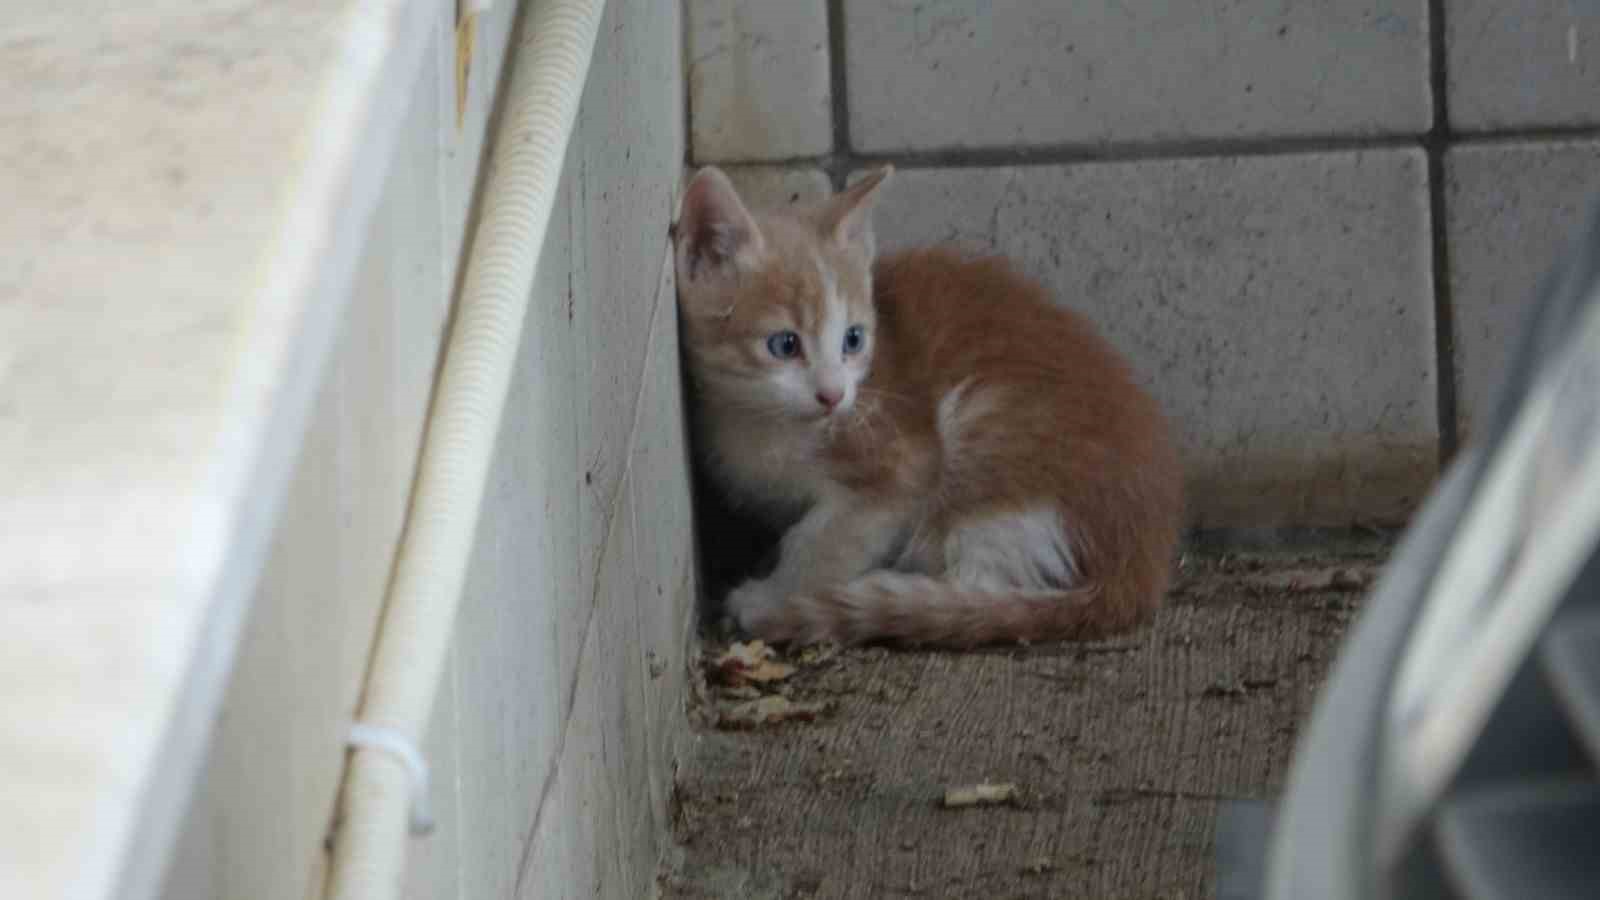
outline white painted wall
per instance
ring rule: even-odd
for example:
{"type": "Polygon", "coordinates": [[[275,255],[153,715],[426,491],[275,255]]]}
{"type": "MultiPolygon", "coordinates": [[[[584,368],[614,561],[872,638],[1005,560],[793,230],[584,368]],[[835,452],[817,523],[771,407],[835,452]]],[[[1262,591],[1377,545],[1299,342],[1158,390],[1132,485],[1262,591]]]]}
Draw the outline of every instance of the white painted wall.
{"type": "MultiPolygon", "coordinates": [[[[684,659],[694,589],[674,299],[666,237],[683,161],[679,4],[660,0],[613,0],[607,8],[536,284],[453,650],[428,743],[438,830],[413,846],[411,897],[633,897],[648,894],[663,837],[671,774],[683,740],[684,659]]],[[[479,26],[464,125],[456,129],[452,10],[444,3],[361,268],[355,297],[317,406],[167,891],[171,898],[316,897],[343,756],[342,735],[354,710],[396,545],[464,239],[496,78],[512,26],[513,3],[500,3],[479,26]]]]}

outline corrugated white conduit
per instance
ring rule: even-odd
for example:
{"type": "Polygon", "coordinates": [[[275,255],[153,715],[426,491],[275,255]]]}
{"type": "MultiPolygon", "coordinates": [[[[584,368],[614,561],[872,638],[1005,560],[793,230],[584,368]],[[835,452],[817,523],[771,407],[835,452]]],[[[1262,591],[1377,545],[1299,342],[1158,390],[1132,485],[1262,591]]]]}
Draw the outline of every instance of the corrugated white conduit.
{"type": "Polygon", "coordinates": [[[512,56],[513,70],[493,151],[482,210],[424,444],[406,534],[399,554],[368,678],[343,789],[342,809],[327,892],[331,900],[377,900],[398,896],[404,877],[407,831],[417,779],[415,752],[427,727],[446,656],[528,302],[604,6],[604,0],[536,0],[524,18],[512,56]]]}

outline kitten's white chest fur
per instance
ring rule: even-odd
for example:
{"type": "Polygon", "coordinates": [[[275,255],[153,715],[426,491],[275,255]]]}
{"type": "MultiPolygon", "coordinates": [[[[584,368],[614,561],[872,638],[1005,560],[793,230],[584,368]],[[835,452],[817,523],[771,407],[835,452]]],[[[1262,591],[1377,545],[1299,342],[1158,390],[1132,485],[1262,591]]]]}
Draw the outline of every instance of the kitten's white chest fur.
{"type": "Polygon", "coordinates": [[[747,419],[725,415],[706,425],[702,438],[708,449],[716,476],[730,494],[749,502],[763,512],[780,519],[795,518],[829,492],[830,483],[815,460],[823,442],[819,429],[809,424],[797,426],[782,421],[747,419]]]}

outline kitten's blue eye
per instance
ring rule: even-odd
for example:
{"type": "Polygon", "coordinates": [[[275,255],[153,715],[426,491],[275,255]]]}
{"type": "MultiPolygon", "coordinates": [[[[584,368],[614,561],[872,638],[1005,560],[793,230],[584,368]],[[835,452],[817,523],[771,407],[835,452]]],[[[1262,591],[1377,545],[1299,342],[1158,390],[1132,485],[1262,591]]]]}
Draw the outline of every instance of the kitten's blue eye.
{"type": "Polygon", "coordinates": [[[766,341],[767,347],[774,357],[781,359],[787,359],[795,357],[799,353],[801,345],[799,336],[794,331],[783,331],[772,334],[766,341]]]}
{"type": "Polygon", "coordinates": [[[865,340],[865,333],[863,327],[859,325],[849,327],[844,335],[843,346],[844,354],[851,354],[859,352],[863,348],[865,340]]]}

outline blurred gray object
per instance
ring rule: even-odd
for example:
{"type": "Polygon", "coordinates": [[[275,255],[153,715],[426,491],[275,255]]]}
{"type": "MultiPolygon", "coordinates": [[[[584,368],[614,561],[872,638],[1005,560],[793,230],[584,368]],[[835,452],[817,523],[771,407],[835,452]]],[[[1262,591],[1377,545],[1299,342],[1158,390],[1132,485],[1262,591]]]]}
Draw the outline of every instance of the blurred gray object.
{"type": "Polygon", "coordinates": [[[1265,801],[1228,801],[1219,805],[1215,833],[1215,842],[1218,871],[1215,900],[1258,900],[1261,894],[1268,837],[1273,825],[1275,806],[1265,801]]]}
{"type": "Polygon", "coordinates": [[[1461,452],[1400,543],[1343,649],[1298,746],[1285,795],[1275,813],[1243,806],[1225,810],[1218,827],[1219,897],[1279,900],[1366,900],[1370,898],[1571,898],[1600,896],[1600,452],[1600,209],[1599,204],[1577,242],[1540,288],[1493,414],[1474,444],[1461,452]],[[1264,861],[1249,848],[1264,841],[1264,861]]]}

